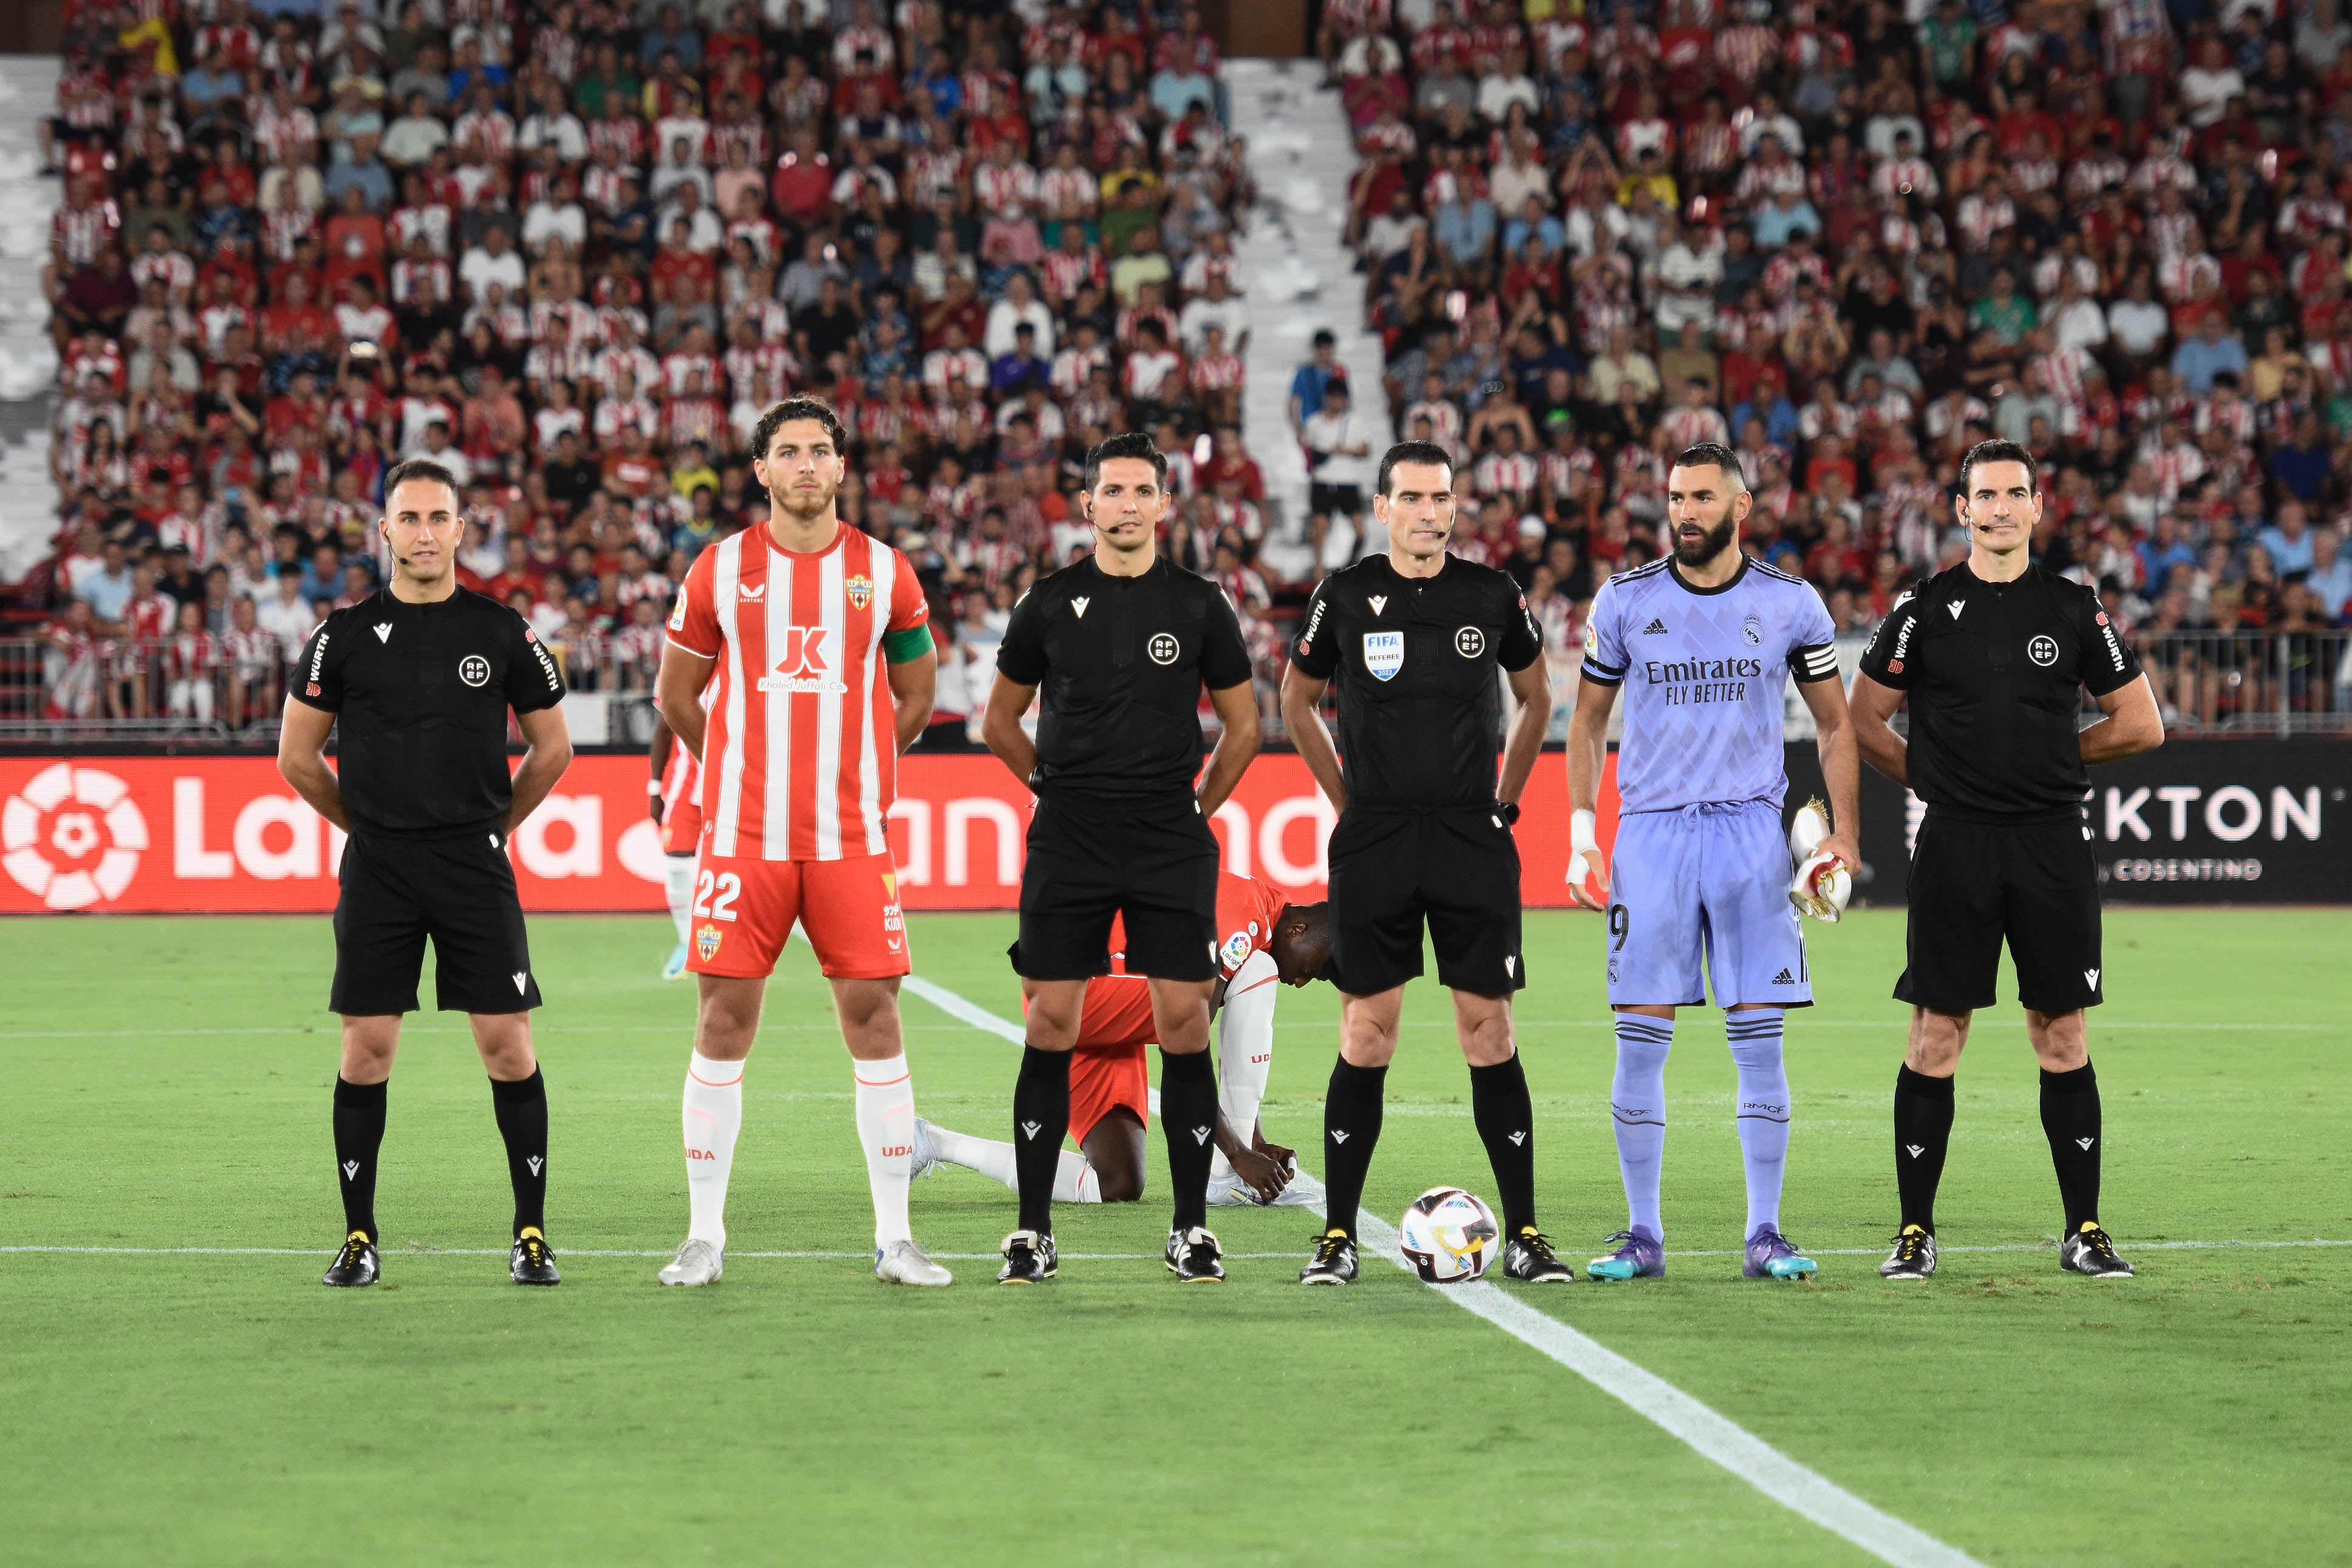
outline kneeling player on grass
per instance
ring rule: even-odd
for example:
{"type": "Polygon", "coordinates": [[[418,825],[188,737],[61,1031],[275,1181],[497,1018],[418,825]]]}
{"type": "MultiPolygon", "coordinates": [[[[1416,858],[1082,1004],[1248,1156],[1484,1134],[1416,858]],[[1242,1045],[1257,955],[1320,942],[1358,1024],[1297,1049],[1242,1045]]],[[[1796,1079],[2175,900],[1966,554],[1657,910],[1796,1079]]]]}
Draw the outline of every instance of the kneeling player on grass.
{"type": "Polygon", "coordinates": [[[1512,1029],[1511,994],[1525,985],[1516,805],[1539,753],[1550,703],[1538,630],[1507,574],[1446,553],[1455,517],[1451,458],[1444,447],[1416,441],[1390,447],[1380,467],[1374,511],[1387,529],[1391,548],[1327,577],[1315,593],[1282,686],[1282,713],[1297,752],[1341,816],[1329,839],[1333,982],[1343,994],[1341,1041],[1326,1099],[1327,1227],[1299,1279],[1304,1285],[1343,1285],[1356,1278],[1359,1201],[1381,1124],[1385,1073],[1398,1045],[1403,984],[1422,973],[1424,919],[1470,1073],[1474,1120],[1493,1167],[1505,1226],[1504,1276],[1527,1283],[1572,1280],[1536,1224],[1531,1100],[1512,1029]],[[1506,681],[1517,703],[1498,782],[1494,753],[1506,681]],[[1335,678],[1340,689],[1339,755],[1316,708],[1335,678]]]}
{"type": "Polygon", "coordinates": [[[931,707],[936,658],[923,595],[911,567],[897,551],[836,519],[834,498],[845,472],[841,426],[825,404],[798,397],[770,407],[755,427],[753,469],[772,503],[769,521],[715,543],[695,561],[671,617],[656,699],[679,743],[705,763],[689,969],[698,976],[699,1007],[682,1108],[690,1208],[689,1235],[659,1280],[687,1288],[718,1282],[723,1271],[725,1194],[742,1110],[742,1068],[756,1037],[767,976],[797,919],[826,974],[854,1069],[856,1117],[875,1210],[876,1277],[890,1283],[945,1287],[952,1279],[911,1239],[906,1206],[915,1108],[895,998],[910,962],[886,829],[898,754],[923,732],[931,707]],[[708,713],[700,697],[716,677],[708,713]]]}
{"type": "MultiPolygon", "coordinates": [[[[1208,1204],[1302,1205],[1320,1195],[1320,1184],[1296,1172],[1293,1151],[1265,1142],[1257,1115],[1270,1073],[1276,983],[1299,986],[1317,977],[1328,953],[1327,905],[1287,905],[1278,889],[1244,877],[1221,872],[1218,896],[1219,976],[1212,994],[1220,1089],[1208,1204]]],[[[1138,1201],[1145,1189],[1145,1131],[1150,1108],[1146,1047],[1158,1043],[1147,978],[1125,973],[1115,952],[1113,973],[1088,980],[1070,1073],[1070,1134],[1080,1152],[1061,1152],[1053,1188],[1056,1202],[1112,1203],[1138,1201]]],[[[942,1163],[971,1169],[1019,1190],[1015,1145],[953,1131],[917,1119],[914,1173],[920,1177],[942,1163]]],[[[1123,935],[1115,924],[1111,943],[1120,949],[1123,935]]]]}
{"type": "Polygon", "coordinates": [[[1664,1274],[1659,1184],[1664,1136],[1664,1069],[1678,1006],[1704,1005],[1703,954],[1738,1070],[1737,1121],[1748,1194],[1744,1272],[1748,1278],[1810,1279],[1817,1268],[1780,1235],[1779,1211],[1789,1138],[1790,1092],[1782,1060],[1782,1009],[1812,1005],[1801,921],[1788,896],[1789,863],[1780,812],[1786,789],[1782,725],[1784,671],[1794,676],[1818,727],[1820,757],[1838,829],[1821,847],[1856,865],[1858,765],[1827,612],[1812,586],[1745,556],[1737,543],[1751,501],[1734,453],[1708,443],[1682,452],[1668,477],[1673,552],[1661,561],[1610,579],[1596,596],[1588,626],[1580,689],[1566,753],[1571,812],[1570,894],[1583,906],[1608,910],[1607,978],[1618,1044],[1611,1101],[1630,1221],[1614,1251],[1588,1264],[1592,1278],[1617,1281],[1664,1274]],[[1604,867],[1592,828],[1610,715],[1622,684],[1627,702],[1617,777],[1622,809],[1613,868],[1604,867]]]}

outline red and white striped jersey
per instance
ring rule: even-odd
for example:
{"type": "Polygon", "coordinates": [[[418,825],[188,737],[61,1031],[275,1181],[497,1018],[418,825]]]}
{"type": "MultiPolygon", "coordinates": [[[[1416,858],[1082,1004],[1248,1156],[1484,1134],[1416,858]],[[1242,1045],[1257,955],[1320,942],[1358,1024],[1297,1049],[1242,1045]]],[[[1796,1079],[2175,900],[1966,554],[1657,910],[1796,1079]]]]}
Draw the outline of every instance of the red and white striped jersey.
{"type": "Polygon", "coordinates": [[[746,530],[715,543],[696,559],[668,625],[670,639],[688,651],[717,661],[701,799],[713,856],[824,861],[888,852],[885,817],[895,795],[896,730],[883,648],[885,636],[927,625],[928,605],[914,572],[899,552],[844,523],[825,551],[805,554],[781,551],[765,527],[746,530]]]}

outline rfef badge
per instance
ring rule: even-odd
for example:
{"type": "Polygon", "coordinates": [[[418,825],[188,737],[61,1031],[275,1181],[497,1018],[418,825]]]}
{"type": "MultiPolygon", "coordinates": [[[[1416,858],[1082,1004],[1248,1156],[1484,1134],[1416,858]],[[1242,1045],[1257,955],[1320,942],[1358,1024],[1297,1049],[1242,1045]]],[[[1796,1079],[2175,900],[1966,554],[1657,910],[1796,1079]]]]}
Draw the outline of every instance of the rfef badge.
{"type": "Polygon", "coordinates": [[[1363,633],[1363,661],[1368,673],[1383,682],[1391,679],[1401,669],[1403,662],[1404,635],[1402,631],[1379,631],[1363,633]]]}

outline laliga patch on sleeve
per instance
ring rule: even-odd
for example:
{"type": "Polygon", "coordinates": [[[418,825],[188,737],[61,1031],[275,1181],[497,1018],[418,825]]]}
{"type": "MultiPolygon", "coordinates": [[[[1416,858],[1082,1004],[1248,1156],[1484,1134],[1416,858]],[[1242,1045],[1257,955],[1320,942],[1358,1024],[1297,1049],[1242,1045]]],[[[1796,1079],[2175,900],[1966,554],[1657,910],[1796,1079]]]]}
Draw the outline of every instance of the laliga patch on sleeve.
{"type": "Polygon", "coordinates": [[[1223,946],[1221,957],[1224,965],[1229,968],[1237,967],[1248,959],[1253,950],[1248,932],[1236,931],[1228,937],[1223,946]]]}
{"type": "Polygon", "coordinates": [[[1401,669],[1403,662],[1404,635],[1402,631],[1380,631],[1363,633],[1363,658],[1367,672],[1382,681],[1391,680],[1401,669]]]}

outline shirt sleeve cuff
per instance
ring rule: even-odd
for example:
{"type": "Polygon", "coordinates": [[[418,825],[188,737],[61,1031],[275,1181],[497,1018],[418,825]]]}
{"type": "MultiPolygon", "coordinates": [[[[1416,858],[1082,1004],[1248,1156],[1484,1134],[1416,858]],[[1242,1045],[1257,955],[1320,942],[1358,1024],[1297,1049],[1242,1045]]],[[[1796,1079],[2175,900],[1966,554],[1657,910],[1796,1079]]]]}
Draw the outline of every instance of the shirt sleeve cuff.
{"type": "Polygon", "coordinates": [[[1582,679],[1603,686],[1616,686],[1621,684],[1625,671],[1622,667],[1612,670],[1588,657],[1581,662],[1580,672],[1582,679]]]}
{"type": "Polygon", "coordinates": [[[697,657],[715,660],[719,657],[718,650],[706,651],[697,648],[675,637],[666,635],[666,641],[697,657]]]}

